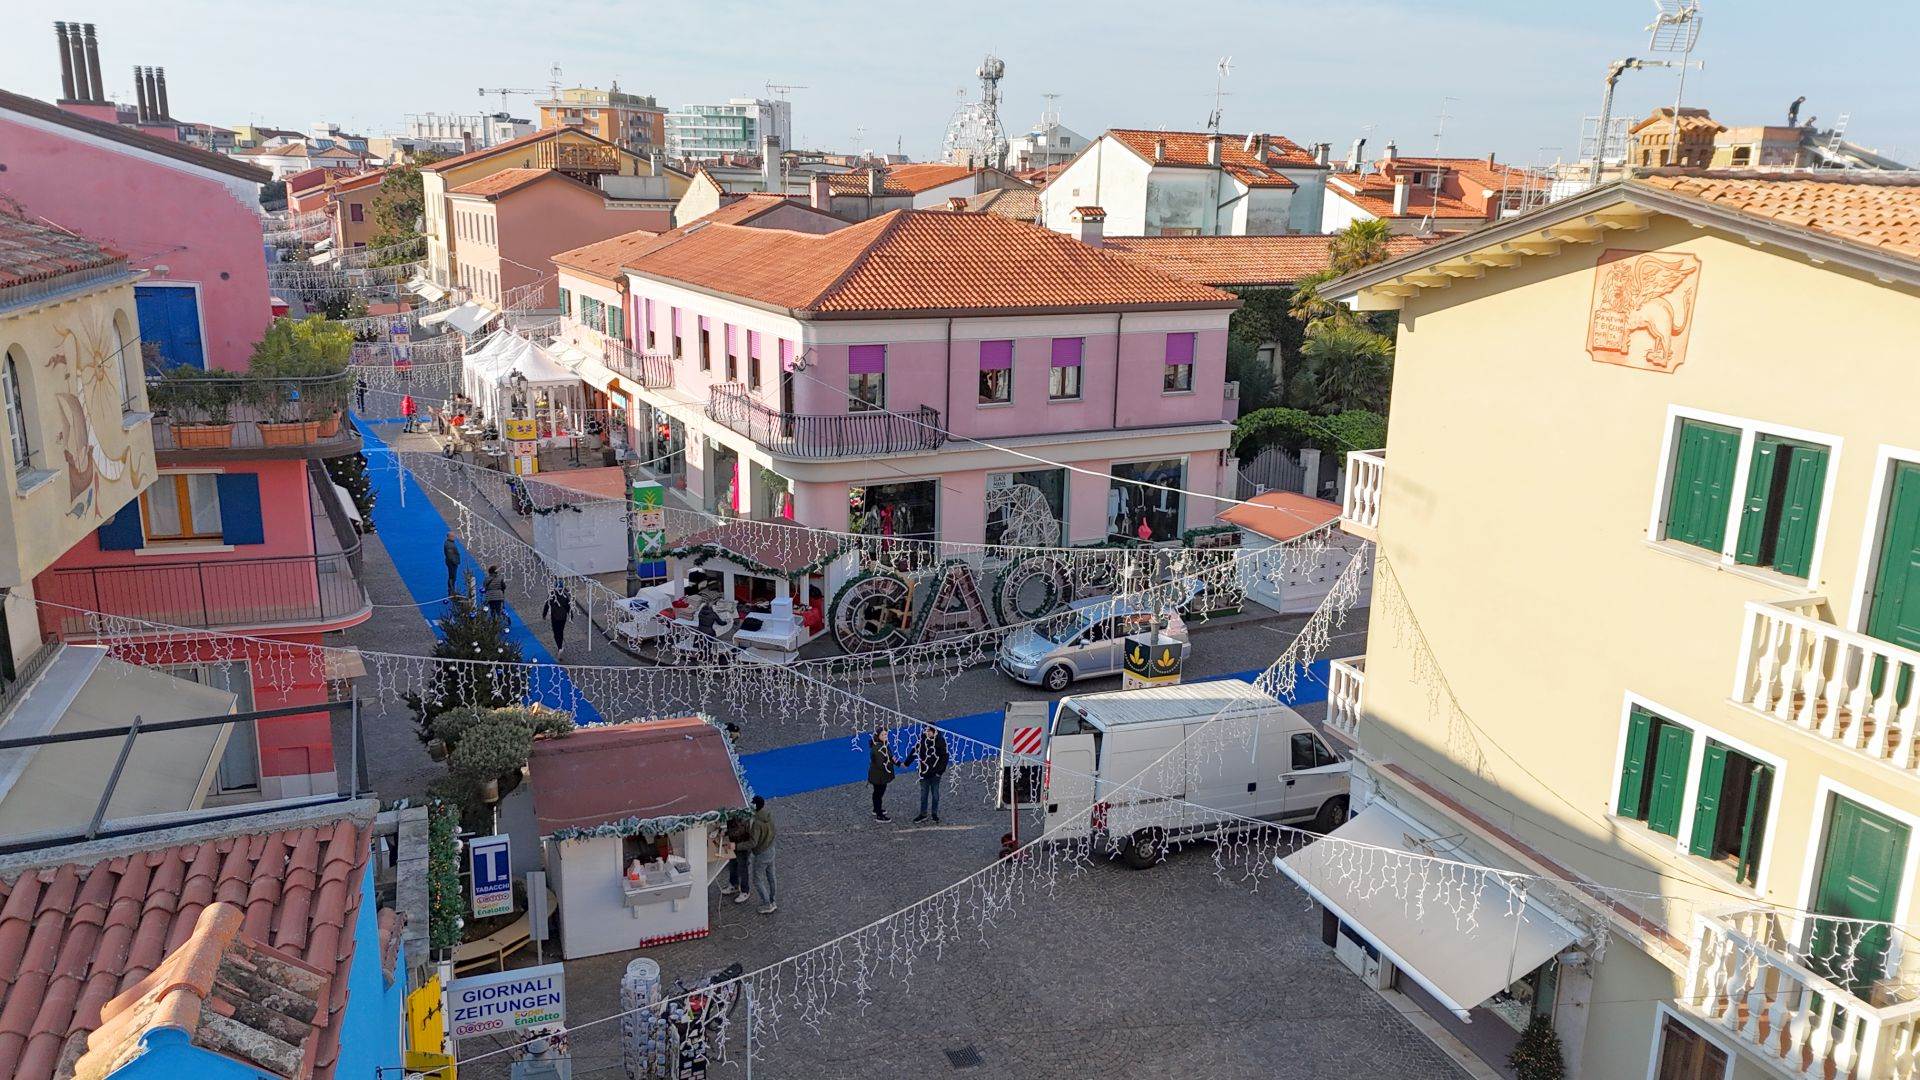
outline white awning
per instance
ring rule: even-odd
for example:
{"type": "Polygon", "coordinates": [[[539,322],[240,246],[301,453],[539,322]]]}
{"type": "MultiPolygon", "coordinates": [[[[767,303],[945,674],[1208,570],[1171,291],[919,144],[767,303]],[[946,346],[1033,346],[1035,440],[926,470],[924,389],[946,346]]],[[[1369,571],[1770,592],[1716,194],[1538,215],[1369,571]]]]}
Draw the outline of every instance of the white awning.
{"type": "Polygon", "coordinates": [[[436,325],[450,320],[458,308],[448,308],[422,316],[419,320],[420,326],[429,326],[436,325]]]}
{"type": "Polygon", "coordinates": [[[1470,1020],[1469,1012],[1579,939],[1580,934],[1540,905],[1521,900],[1500,877],[1424,858],[1431,835],[1378,801],[1328,835],[1275,862],[1275,866],[1394,962],[1397,967],[1463,1020],[1470,1020]],[[1401,859],[1391,852],[1413,853],[1421,858],[1401,859]]]}
{"type": "Polygon", "coordinates": [[[475,302],[470,301],[448,311],[448,324],[461,333],[471,335],[476,333],[501,315],[498,310],[475,302]]]}
{"type": "Polygon", "coordinates": [[[323,266],[331,262],[334,255],[330,252],[323,252],[313,256],[308,260],[311,265],[318,266],[323,266]]]}
{"type": "Polygon", "coordinates": [[[333,238],[329,237],[316,242],[313,249],[316,252],[327,252],[332,248],[333,242],[333,238]]]}

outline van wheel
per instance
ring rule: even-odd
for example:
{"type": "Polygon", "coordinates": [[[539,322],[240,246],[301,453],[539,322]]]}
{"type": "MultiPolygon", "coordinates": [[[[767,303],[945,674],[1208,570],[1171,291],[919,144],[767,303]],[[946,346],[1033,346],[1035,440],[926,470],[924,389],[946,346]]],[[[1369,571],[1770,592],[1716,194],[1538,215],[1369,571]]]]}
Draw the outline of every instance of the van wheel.
{"type": "Polygon", "coordinates": [[[1327,801],[1320,809],[1313,823],[1314,830],[1323,834],[1332,831],[1345,823],[1349,816],[1349,801],[1347,796],[1339,796],[1327,801]]]}
{"type": "Polygon", "coordinates": [[[1047,669],[1043,676],[1043,684],[1046,689],[1057,692],[1067,689],[1071,682],[1071,673],[1065,665],[1057,664],[1047,669]]]}
{"type": "Polygon", "coordinates": [[[1139,829],[1130,837],[1122,855],[1128,866],[1137,870],[1147,869],[1162,861],[1166,854],[1165,836],[1162,830],[1156,827],[1139,829]]]}

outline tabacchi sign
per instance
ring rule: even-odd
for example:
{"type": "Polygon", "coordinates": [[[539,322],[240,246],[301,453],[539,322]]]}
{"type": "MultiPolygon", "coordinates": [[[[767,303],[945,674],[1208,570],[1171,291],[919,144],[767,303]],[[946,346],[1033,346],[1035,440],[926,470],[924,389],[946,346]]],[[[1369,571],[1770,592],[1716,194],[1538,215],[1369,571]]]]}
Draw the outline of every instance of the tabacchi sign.
{"type": "Polygon", "coordinates": [[[508,1034],[521,1038],[560,1031],[564,1026],[564,978],[562,964],[548,965],[456,979],[448,987],[448,1031],[455,1040],[482,1035],[508,1034]]]}

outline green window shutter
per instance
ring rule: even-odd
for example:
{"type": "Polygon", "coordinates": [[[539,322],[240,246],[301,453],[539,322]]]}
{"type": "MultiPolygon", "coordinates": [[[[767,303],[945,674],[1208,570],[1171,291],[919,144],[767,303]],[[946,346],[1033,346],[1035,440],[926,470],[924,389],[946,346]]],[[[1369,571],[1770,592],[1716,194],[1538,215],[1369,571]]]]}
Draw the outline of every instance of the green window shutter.
{"type": "Polygon", "coordinates": [[[1617,802],[1617,813],[1624,818],[1644,819],[1646,815],[1647,760],[1653,721],[1653,716],[1636,707],[1630,713],[1629,726],[1617,802]]]}
{"type": "Polygon", "coordinates": [[[1646,820],[1649,828],[1669,836],[1677,836],[1682,809],[1692,737],[1690,729],[1663,722],[1657,726],[1656,745],[1652,769],[1653,779],[1646,820]]]}
{"type": "Polygon", "coordinates": [[[1770,765],[1755,763],[1749,775],[1746,812],[1742,829],[1736,877],[1742,883],[1755,886],[1757,877],[1757,865],[1763,850],[1773,769],[1770,765]]]}
{"type": "Polygon", "coordinates": [[[1768,537],[1766,525],[1776,469],[1788,446],[1772,436],[1758,436],[1755,441],[1735,552],[1735,562],[1744,565],[1760,565],[1768,537]]]}
{"type": "Polygon", "coordinates": [[[1796,445],[1791,447],[1773,562],[1774,570],[1795,577],[1810,577],[1814,539],[1818,525],[1829,451],[1822,447],[1796,445]]]}
{"type": "Polygon", "coordinates": [[[1728,752],[1725,746],[1709,741],[1703,752],[1702,771],[1698,788],[1692,834],[1689,850],[1694,855],[1711,859],[1720,806],[1728,752]]]}
{"type": "Polygon", "coordinates": [[[1740,437],[1738,430],[1692,421],[1682,421],[1673,479],[1670,488],[1667,522],[1667,537],[1718,552],[1723,542],[1740,437]]]}

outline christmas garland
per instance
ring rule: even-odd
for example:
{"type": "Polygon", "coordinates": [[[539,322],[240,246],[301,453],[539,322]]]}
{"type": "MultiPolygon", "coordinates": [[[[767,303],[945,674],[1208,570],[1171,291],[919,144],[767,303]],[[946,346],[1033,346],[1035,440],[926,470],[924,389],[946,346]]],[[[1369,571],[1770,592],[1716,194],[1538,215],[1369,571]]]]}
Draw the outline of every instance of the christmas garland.
{"type": "Polygon", "coordinates": [[[1054,612],[1060,605],[1064,595],[1071,587],[1070,574],[1054,557],[1044,556],[1031,556],[1010,563],[996,576],[991,595],[995,616],[1001,626],[1022,622],[1028,622],[1054,612]],[[1041,602],[1029,610],[1019,607],[1018,592],[1033,576],[1038,576],[1044,585],[1041,602]]]}
{"type": "MultiPolygon", "coordinates": [[[[721,824],[740,819],[749,819],[755,814],[751,807],[754,793],[732,741],[712,718],[702,713],[695,716],[720,732],[723,746],[744,800],[744,805],[685,815],[668,815],[643,819],[635,816],[591,826],[561,828],[542,837],[562,842],[595,838],[664,835],[701,825],[721,824]]],[[[656,716],[621,723],[644,723],[662,719],[656,716]]],[[[603,725],[579,725],[577,730],[589,730],[603,725]]]]}
{"type": "Polygon", "coordinates": [[[460,881],[460,858],[457,838],[458,810],[450,804],[436,801],[428,806],[429,824],[428,849],[429,921],[429,944],[432,949],[452,949],[460,943],[465,903],[460,881]]]}
{"type": "Polygon", "coordinates": [[[668,549],[664,554],[669,557],[691,558],[696,566],[702,566],[713,557],[721,557],[756,575],[792,580],[818,571],[832,563],[844,553],[844,548],[837,548],[828,555],[792,570],[767,565],[708,541],[668,549]]]}

